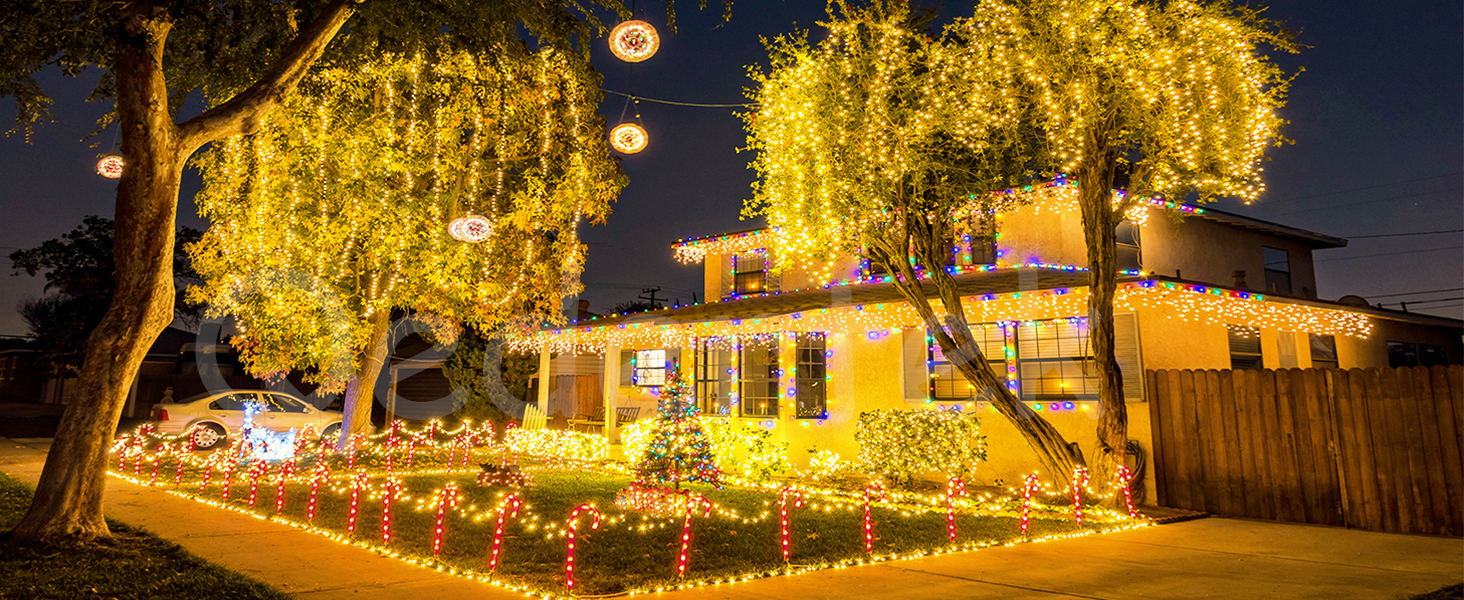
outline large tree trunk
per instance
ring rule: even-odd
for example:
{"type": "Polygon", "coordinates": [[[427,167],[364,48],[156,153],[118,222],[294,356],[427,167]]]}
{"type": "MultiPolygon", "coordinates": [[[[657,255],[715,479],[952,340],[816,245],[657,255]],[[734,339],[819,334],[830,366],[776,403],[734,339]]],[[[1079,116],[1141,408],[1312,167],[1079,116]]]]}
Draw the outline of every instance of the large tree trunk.
{"type": "Polygon", "coordinates": [[[1097,447],[1093,463],[1093,482],[1102,488],[1112,484],[1117,465],[1122,465],[1126,455],[1127,435],[1127,416],[1121,371],[1116,359],[1114,344],[1113,306],[1118,266],[1116,255],[1116,230],[1121,214],[1114,208],[1112,188],[1116,158],[1110,150],[1094,144],[1087,150],[1089,158],[1077,172],[1078,191],[1089,266],[1088,328],[1090,345],[1096,368],[1101,409],[1097,427],[1097,447]]]}
{"type": "Polygon", "coordinates": [[[926,269],[946,313],[942,320],[930,305],[930,297],[908,261],[909,246],[913,245],[922,265],[944,265],[946,234],[950,233],[944,219],[935,219],[933,224],[903,224],[903,232],[891,231],[888,237],[899,238],[878,240],[872,246],[878,248],[873,257],[892,273],[896,289],[919,314],[946,357],[976,389],[989,390],[991,403],[1022,435],[1049,473],[1054,482],[1067,480],[1077,467],[1085,464],[1081,451],[1027,404],[1020,401],[997,376],[975,342],[951,274],[938,266],[926,269]]]}
{"type": "Polygon", "coordinates": [[[115,291],[107,313],[89,337],[87,352],[72,400],[64,412],[35,493],[31,509],[12,533],[13,539],[89,539],[110,535],[101,507],[106,475],[107,453],[130,387],[149,348],[173,317],[175,293],[172,270],[177,199],[182,167],[192,152],[212,140],[253,130],[265,113],[278,106],[295,87],[351,14],[353,0],[333,0],[282,52],[266,77],[224,104],[177,126],[167,106],[168,92],[162,64],[164,47],[171,24],[166,5],[142,0],[127,2],[114,32],[116,104],[125,170],[118,184],[115,212],[115,291]]]}
{"type": "Polygon", "coordinates": [[[182,160],[177,149],[177,132],[166,105],[167,92],[162,69],[162,50],[170,24],[163,9],[140,9],[128,17],[116,59],[117,108],[123,141],[124,172],[117,189],[115,251],[115,294],[106,315],[89,337],[87,352],[73,396],[62,417],[29,512],[13,532],[14,537],[32,539],[88,539],[110,535],[101,510],[106,474],[107,452],[130,387],[152,342],[172,319],[174,295],[172,267],[176,207],[182,160]]]}
{"type": "Polygon", "coordinates": [[[344,405],[344,420],[338,447],[344,449],[351,435],[358,433],[366,433],[371,424],[371,409],[374,401],[376,384],[388,360],[388,333],[390,329],[390,316],[386,310],[377,310],[368,321],[372,330],[367,344],[352,380],[348,383],[344,405]]]}

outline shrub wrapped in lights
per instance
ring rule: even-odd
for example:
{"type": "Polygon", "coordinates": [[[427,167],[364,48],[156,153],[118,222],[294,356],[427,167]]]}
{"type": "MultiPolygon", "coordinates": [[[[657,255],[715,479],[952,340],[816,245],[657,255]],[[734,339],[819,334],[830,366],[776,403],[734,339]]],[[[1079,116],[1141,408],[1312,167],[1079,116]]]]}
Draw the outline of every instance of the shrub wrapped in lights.
{"type": "Polygon", "coordinates": [[[932,472],[967,478],[977,465],[986,459],[984,436],[979,433],[979,421],[975,416],[947,410],[883,409],[861,413],[856,434],[861,453],[859,459],[862,469],[866,472],[895,482],[904,481],[932,472]]]}

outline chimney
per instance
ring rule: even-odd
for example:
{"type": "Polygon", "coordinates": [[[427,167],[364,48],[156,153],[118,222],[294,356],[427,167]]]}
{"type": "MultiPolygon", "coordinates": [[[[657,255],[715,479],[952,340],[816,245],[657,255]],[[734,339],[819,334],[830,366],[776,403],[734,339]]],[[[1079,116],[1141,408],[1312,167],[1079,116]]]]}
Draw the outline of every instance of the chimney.
{"type": "Polygon", "coordinates": [[[1245,278],[1246,274],[1246,270],[1235,270],[1231,273],[1234,279],[1233,286],[1238,289],[1248,289],[1245,278]]]}
{"type": "Polygon", "coordinates": [[[578,310],[582,313],[589,312],[589,308],[590,302],[586,299],[578,299],[578,310]]]}

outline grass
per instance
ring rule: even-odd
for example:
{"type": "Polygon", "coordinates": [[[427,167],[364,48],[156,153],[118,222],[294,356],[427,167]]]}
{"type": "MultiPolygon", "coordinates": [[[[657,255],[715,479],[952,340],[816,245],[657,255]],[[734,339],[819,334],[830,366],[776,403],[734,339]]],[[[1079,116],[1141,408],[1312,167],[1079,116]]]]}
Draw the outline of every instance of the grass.
{"type": "MultiPolygon", "coordinates": [[[[175,544],[119,522],[108,520],[113,537],[90,543],[20,543],[0,538],[0,598],[33,599],[113,598],[120,599],[182,598],[284,599],[288,596],[260,582],[203,561],[175,544]]],[[[0,472],[0,531],[8,531],[18,523],[30,506],[33,490],[29,485],[0,472]]]]}
{"type": "MultiPolygon", "coordinates": [[[[497,575],[510,584],[525,584],[542,591],[563,591],[566,546],[564,518],[578,505],[591,502],[606,514],[600,530],[589,530],[589,519],[582,519],[576,553],[576,593],[595,595],[675,585],[682,517],[656,517],[614,508],[614,494],[631,484],[627,476],[586,471],[545,470],[536,472],[535,485],[521,490],[525,501],[518,518],[508,520],[497,575]]],[[[512,488],[479,486],[471,473],[451,475],[399,475],[406,497],[393,503],[393,537],[388,550],[431,562],[436,513],[436,494],[448,481],[456,482],[463,497],[458,510],[447,518],[439,565],[458,570],[485,571],[499,505],[512,488]]],[[[712,518],[694,518],[687,579],[713,579],[769,572],[782,568],[777,496],[759,490],[693,487],[719,507],[712,518]]],[[[863,506],[856,500],[817,500],[802,508],[791,508],[792,565],[814,565],[863,559],[863,506]]],[[[897,510],[875,507],[875,555],[921,553],[949,548],[945,510],[897,510]]],[[[1017,517],[986,514],[958,514],[959,543],[998,543],[1022,539],[1017,517]]],[[[314,525],[332,534],[345,536],[349,510],[349,482],[337,481],[322,486],[314,525]]],[[[375,494],[362,493],[354,542],[380,546],[382,517],[381,476],[371,481],[375,494]]],[[[1113,526],[1113,522],[1090,522],[1079,528],[1066,513],[1032,518],[1031,536],[1040,537],[1113,526]]],[[[305,481],[286,483],[284,519],[304,523],[310,486],[305,481]]],[[[262,480],[253,513],[274,515],[277,486],[262,480]]],[[[229,505],[248,511],[249,486],[235,475],[229,505]]],[[[206,498],[217,502],[221,494],[217,474],[206,498]]]]}

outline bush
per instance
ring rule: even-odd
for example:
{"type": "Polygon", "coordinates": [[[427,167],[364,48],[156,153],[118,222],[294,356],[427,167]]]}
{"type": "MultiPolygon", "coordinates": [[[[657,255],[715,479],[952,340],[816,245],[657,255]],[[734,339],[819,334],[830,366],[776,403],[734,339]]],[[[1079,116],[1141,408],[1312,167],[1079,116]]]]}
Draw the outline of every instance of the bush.
{"type": "Polygon", "coordinates": [[[861,413],[856,435],[861,450],[860,465],[865,472],[897,483],[908,482],[915,477],[928,472],[938,472],[965,478],[986,458],[984,436],[979,433],[979,421],[975,416],[945,410],[885,409],[861,413]]]}

